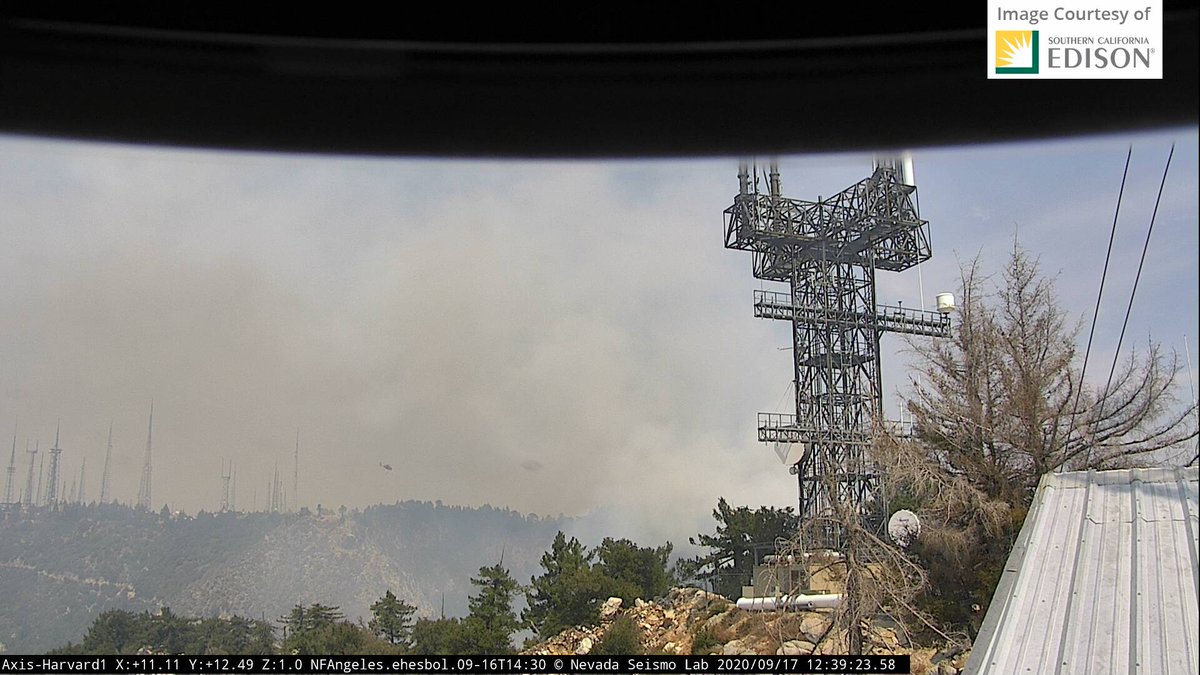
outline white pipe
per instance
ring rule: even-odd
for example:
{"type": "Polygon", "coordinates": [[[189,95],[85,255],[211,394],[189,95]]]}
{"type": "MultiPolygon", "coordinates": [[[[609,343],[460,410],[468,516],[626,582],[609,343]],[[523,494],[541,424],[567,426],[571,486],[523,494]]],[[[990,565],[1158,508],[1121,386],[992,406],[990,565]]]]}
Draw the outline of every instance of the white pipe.
{"type": "Polygon", "coordinates": [[[773,596],[749,598],[743,597],[738,599],[736,605],[740,609],[754,611],[770,611],[785,608],[808,609],[837,607],[840,603],[842,598],[841,594],[801,594],[797,595],[773,596]]]}

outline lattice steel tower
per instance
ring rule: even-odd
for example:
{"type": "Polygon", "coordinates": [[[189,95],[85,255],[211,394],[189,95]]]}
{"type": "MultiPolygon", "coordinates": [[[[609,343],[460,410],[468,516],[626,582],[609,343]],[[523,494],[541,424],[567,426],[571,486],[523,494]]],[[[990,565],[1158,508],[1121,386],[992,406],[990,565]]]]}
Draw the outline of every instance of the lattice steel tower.
{"type": "Polygon", "coordinates": [[[56,434],[55,445],[49,450],[51,458],[49,471],[48,486],[45,492],[45,504],[51,506],[59,501],[59,480],[60,458],[62,450],[59,446],[59,428],[56,428],[56,434]]]}
{"type": "Polygon", "coordinates": [[[231,482],[233,467],[233,460],[229,460],[228,469],[226,467],[225,460],[222,459],[221,482],[221,489],[220,512],[225,512],[232,509],[231,502],[231,482]]]}
{"type": "Polygon", "coordinates": [[[108,503],[109,495],[111,472],[112,432],[112,424],[110,421],[110,429],[108,434],[108,438],[102,475],[100,498],[100,504],[108,503]]]}
{"type": "MultiPolygon", "coordinates": [[[[783,198],[777,166],[771,163],[767,194],[762,194],[745,161],[739,167],[739,193],[725,213],[725,247],[753,252],[753,273],[756,278],[789,284],[791,292],[755,291],[754,316],[788,321],[792,324],[795,396],[795,414],[758,413],[759,441],[802,444],[802,454],[790,469],[799,481],[799,513],[802,524],[821,519],[837,505],[850,505],[864,521],[881,514],[879,472],[868,455],[874,426],[882,422],[879,343],[883,331],[936,336],[948,336],[948,315],[876,304],[876,272],[905,270],[931,257],[927,223],[916,211],[915,186],[905,181],[907,163],[900,158],[878,162],[871,176],[832,196],[811,201],[783,198]]],[[[835,525],[817,527],[809,546],[841,549],[842,532],[835,525]]]]}
{"type": "Polygon", "coordinates": [[[151,401],[150,408],[147,439],[142,474],[139,486],[138,500],[137,506],[148,511],[152,508],[152,439],[153,417],[153,401],[151,401]]]}
{"type": "Polygon", "coordinates": [[[34,468],[39,450],[39,444],[35,442],[35,449],[31,451],[28,447],[28,441],[27,439],[26,451],[30,456],[26,485],[22,499],[23,503],[27,505],[32,506],[37,503],[34,491],[34,468]]]}
{"type": "Polygon", "coordinates": [[[12,448],[10,455],[10,461],[6,469],[6,480],[3,504],[11,504],[15,503],[14,494],[16,466],[16,457],[15,453],[17,437],[14,433],[12,448]]]}

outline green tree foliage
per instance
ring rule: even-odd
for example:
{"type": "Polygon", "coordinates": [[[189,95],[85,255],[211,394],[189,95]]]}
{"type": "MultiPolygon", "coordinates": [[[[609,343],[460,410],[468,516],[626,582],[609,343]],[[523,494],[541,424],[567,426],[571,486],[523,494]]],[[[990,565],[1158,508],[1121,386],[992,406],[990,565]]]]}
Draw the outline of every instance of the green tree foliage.
{"type": "Polygon", "coordinates": [[[288,614],[280,618],[280,622],[284,629],[285,636],[289,637],[295,635],[313,631],[343,620],[344,616],[336,606],[328,606],[317,603],[307,607],[297,603],[288,614]]]}
{"type": "Polygon", "coordinates": [[[165,608],[158,614],[152,615],[145,612],[138,614],[121,610],[110,610],[99,615],[93,622],[79,645],[72,645],[57,652],[65,654],[132,654],[145,646],[159,652],[183,654],[274,654],[274,635],[269,623],[239,617],[198,619],[181,618],[165,608]]]}
{"type": "MultiPolygon", "coordinates": [[[[87,653],[118,654],[128,653],[126,647],[139,638],[142,632],[140,617],[132,612],[120,610],[112,610],[100,614],[89,629],[82,644],[87,653]]],[[[130,651],[135,651],[140,645],[135,644],[130,651]]]]}
{"type": "Polygon", "coordinates": [[[373,653],[383,650],[389,644],[376,639],[367,630],[345,620],[338,607],[319,604],[308,606],[296,605],[289,614],[279,619],[287,634],[282,646],[282,652],[306,655],[335,654],[340,655],[373,653]]]}
{"type": "Polygon", "coordinates": [[[619,597],[626,603],[631,603],[637,598],[649,599],[664,595],[674,582],[674,576],[667,566],[673,547],[669,541],[662,547],[641,547],[627,539],[616,540],[606,537],[595,551],[598,560],[597,569],[609,582],[608,595],[619,597]]]}
{"type": "Polygon", "coordinates": [[[645,652],[642,642],[642,633],[638,626],[630,617],[622,615],[618,617],[592,649],[590,654],[604,656],[631,655],[639,655],[645,652]]]}
{"type": "Polygon", "coordinates": [[[413,646],[411,652],[420,655],[451,655],[463,653],[468,641],[465,634],[465,629],[460,619],[454,618],[442,618],[437,620],[423,619],[418,619],[415,623],[412,630],[412,638],[413,646]]]}
{"type": "Polygon", "coordinates": [[[471,583],[479,590],[469,598],[470,613],[462,623],[466,640],[460,653],[493,655],[514,653],[510,637],[520,627],[512,607],[512,602],[519,590],[519,585],[501,564],[493,566],[480,568],[478,577],[472,578],[471,583]]]}
{"type": "Polygon", "coordinates": [[[522,622],[543,639],[551,636],[570,626],[596,624],[600,604],[609,597],[620,597],[628,604],[636,598],[648,599],[663,595],[676,580],[668,565],[673,546],[670,542],[658,547],[642,547],[627,539],[605,538],[595,550],[589,551],[573,536],[569,541],[561,530],[556,536],[551,548],[541,558],[542,575],[532,578],[526,593],[527,606],[521,615],[522,622]]]}
{"type": "Polygon", "coordinates": [[[742,586],[750,581],[757,554],[773,553],[777,541],[791,539],[798,529],[798,518],[791,506],[781,509],[763,506],[754,510],[744,506],[732,508],[722,496],[712,514],[718,524],[714,535],[702,534],[688,540],[691,544],[710,548],[711,554],[680,562],[680,576],[690,576],[710,582],[716,592],[731,599],[739,598],[742,586]]]}
{"type": "Polygon", "coordinates": [[[540,564],[544,571],[541,576],[533,578],[526,593],[527,607],[522,614],[522,622],[529,626],[542,638],[553,636],[568,626],[594,624],[598,619],[598,608],[606,589],[604,579],[593,567],[593,556],[574,536],[568,541],[563,532],[558,531],[550,551],[542,555],[540,564]]]}
{"type": "Polygon", "coordinates": [[[367,625],[375,636],[386,641],[391,644],[406,647],[411,647],[413,622],[412,618],[417,608],[397,598],[389,589],[381,599],[369,607],[373,617],[367,625]]]}

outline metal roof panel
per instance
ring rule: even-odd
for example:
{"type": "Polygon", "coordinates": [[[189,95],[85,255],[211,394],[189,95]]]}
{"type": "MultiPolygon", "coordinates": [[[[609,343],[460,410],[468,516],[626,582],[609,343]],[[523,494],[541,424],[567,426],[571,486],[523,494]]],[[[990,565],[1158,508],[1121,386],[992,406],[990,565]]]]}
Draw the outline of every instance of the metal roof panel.
{"type": "Polygon", "coordinates": [[[1002,576],[965,671],[972,675],[986,673],[1087,673],[1200,674],[1200,544],[1198,520],[1200,487],[1200,468],[1190,467],[1048,474],[1042,478],[1029,513],[1002,576]]]}

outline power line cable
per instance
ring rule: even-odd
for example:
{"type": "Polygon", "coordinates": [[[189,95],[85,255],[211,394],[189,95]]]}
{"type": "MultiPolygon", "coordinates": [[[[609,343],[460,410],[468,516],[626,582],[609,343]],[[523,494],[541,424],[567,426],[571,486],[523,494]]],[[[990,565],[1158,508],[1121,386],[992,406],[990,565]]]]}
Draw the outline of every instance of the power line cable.
{"type": "Polygon", "coordinates": [[[1109,242],[1099,287],[1097,298],[1085,353],[1070,422],[1067,432],[1067,443],[1075,427],[1075,419],[1078,412],[1079,403],[1084,384],[1084,379],[1089,359],[1102,298],[1105,283],[1111,257],[1122,199],[1132,152],[1132,145],[1130,145],[1128,151],[1112,225],[1109,242]]]}
{"type": "MultiPolygon", "coordinates": [[[[1103,395],[1098,406],[1096,423],[1097,425],[1105,403],[1109,395],[1112,381],[1135,298],[1137,288],[1143,268],[1148,248],[1170,165],[1175,146],[1173,142],[1166,163],[1152,214],[1138,267],[1118,342],[1103,395]]],[[[1091,446],[1088,450],[1088,460],[1090,464],[1091,446]]]]}

